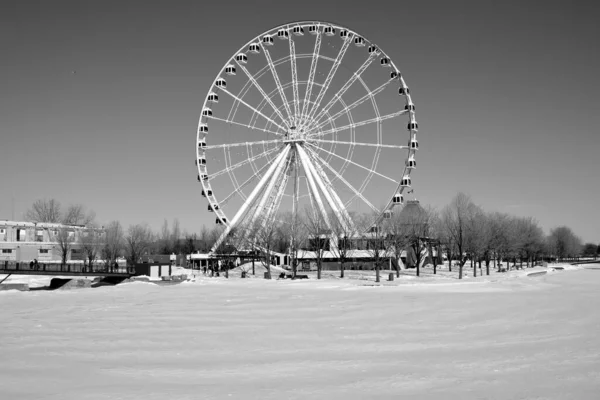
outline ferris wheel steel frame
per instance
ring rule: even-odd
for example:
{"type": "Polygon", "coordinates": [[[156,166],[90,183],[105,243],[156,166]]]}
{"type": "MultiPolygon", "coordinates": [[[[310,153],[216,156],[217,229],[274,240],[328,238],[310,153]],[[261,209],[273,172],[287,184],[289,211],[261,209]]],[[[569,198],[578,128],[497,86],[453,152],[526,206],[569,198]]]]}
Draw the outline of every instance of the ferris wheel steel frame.
{"type": "Polygon", "coordinates": [[[332,218],[347,232],[358,232],[347,208],[357,198],[376,214],[379,222],[395,206],[403,204],[402,192],[411,184],[410,175],[416,164],[414,160],[418,145],[416,138],[418,127],[415,117],[415,107],[403,76],[387,54],[358,33],[340,25],[316,21],[303,21],[284,24],[264,32],[242,46],[226,63],[216,76],[204,101],[197,131],[196,163],[203,194],[209,202],[209,210],[215,213],[217,222],[226,226],[210,251],[215,252],[234,228],[239,227],[245,232],[258,224],[265,226],[273,221],[283,199],[289,180],[293,181],[292,201],[293,225],[296,223],[299,201],[304,196],[308,196],[314,211],[331,231],[333,224],[332,218]],[[208,145],[210,120],[274,135],[276,139],[208,145]],[[358,47],[368,47],[368,56],[328,101],[322,105],[340,66],[353,43],[358,47]],[[407,155],[401,179],[395,179],[376,170],[382,149],[407,150],[407,155]],[[409,142],[407,146],[383,143],[382,122],[408,114],[409,142]],[[382,209],[377,208],[365,195],[365,188],[374,175],[395,184],[394,193],[382,209]],[[406,98],[405,109],[381,115],[375,97],[393,83],[399,83],[398,93],[406,98]],[[392,71],[388,80],[372,90],[361,76],[377,60],[392,71]],[[235,189],[219,202],[209,181],[227,173],[235,189]],[[331,37],[339,32],[343,43],[335,58],[321,54],[324,36],[331,37]],[[224,152],[225,167],[209,175],[206,153],[220,150],[224,152]],[[218,94],[224,94],[234,102],[227,116],[213,115],[211,106],[218,102],[218,94]],[[375,148],[375,154],[370,166],[351,160],[356,147],[375,148]],[[376,125],[376,143],[356,141],[356,128],[372,124],[376,125]],[[344,177],[345,169],[351,165],[366,171],[367,175],[358,188],[344,177]],[[312,52],[297,54],[294,36],[313,35],[315,39],[312,52]],[[226,76],[237,75],[236,68],[248,79],[237,94],[227,89],[226,76]],[[273,60],[269,47],[278,39],[288,40],[289,55],[273,60]],[[370,101],[376,117],[355,121],[351,111],[370,101]],[[246,66],[250,61],[246,53],[256,55],[263,53],[266,65],[253,74],[246,66]],[[367,93],[349,104],[343,98],[344,94],[357,82],[367,93]],[[227,219],[223,206],[237,195],[243,202],[231,220],[227,219]],[[307,80],[298,80],[298,60],[311,58],[307,80]],[[330,62],[331,66],[323,83],[315,81],[320,60],[330,62]],[[249,165],[254,173],[240,184],[233,171],[249,165]],[[283,84],[276,68],[288,62],[292,80],[283,84]],[[236,162],[231,160],[231,148],[245,148],[249,158],[236,162]],[[252,87],[261,95],[261,101],[256,106],[244,99],[252,87]],[[252,112],[249,122],[237,121],[236,116],[241,106],[252,112]],[[267,93],[259,81],[270,74],[276,88],[267,93]],[[339,181],[353,196],[344,201],[334,186],[339,181]],[[300,195],[300,168],[306,182],[307,194],[300,195]],[[348,145],[348,152],[345,157],[334,151],[338,145],[348,145]],[[350,140],[338,140],[337,133],[350,131],[350,140]],[[343,164],[339,169],[331,166],[330,161],[334,158],[340,159],[343,164]],[[248,196],[241,190],[257,180],[256,184],[248,196]],[[347,115],[348,123],[336,127],[335,121],[347,115]],[[264,158],[268,162],[259,168],[255,162],[264,158]],[[285,92],[291,87],[290,99],[285,92]],[[299,86],[305,87],[303,97],[299,86]],[[331,113],[336,106],[342,109],[331,113]],[[266,110],[267,106],[272,109],[271,114],[266,110]]]}

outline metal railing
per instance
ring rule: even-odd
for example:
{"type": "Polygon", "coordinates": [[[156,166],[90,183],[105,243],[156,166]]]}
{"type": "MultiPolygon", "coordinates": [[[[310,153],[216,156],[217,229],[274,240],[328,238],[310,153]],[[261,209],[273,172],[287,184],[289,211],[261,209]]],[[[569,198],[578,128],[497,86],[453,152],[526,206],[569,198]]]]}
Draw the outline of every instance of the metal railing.
{"type": "Polygon", "coordinates": [[[56,272],[62,274],[74,273],[79,275],[82,274],[98,275],[107,274],[134,274],[134,268],[125,266],[108,266],[104,264],[93,265],[91,266],[81,263],[66,263],[68,264],[39,262],[39,263],[7,261],[0,261],[0,269],[3,273],[8,272],[16,274],[20,271],[27,271],[28,273],[43,272],[56,272]]]}

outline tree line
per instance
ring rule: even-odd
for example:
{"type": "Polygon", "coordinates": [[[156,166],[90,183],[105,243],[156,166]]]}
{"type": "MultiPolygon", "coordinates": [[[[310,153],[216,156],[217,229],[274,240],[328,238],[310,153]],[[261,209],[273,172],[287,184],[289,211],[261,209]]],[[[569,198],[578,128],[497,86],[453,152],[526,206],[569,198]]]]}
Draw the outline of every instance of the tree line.
{"type": "MultiPolygon", "coordinates": [[[[470,196],[460,192],[440,211],[429,206],[420,205],[409,208],[410,202],[402,210],[377,219],[375,215],[350,213],[345,216],[329,215],[327,219],[310,208],[296,214],[284,212],[271,217],[271,222],[257,221],[254,226],[242,225],[231,232],[227,239],[217,248],[217,253],[225,255],[233,253],[240,249],[254,249],[269,269],[270,253],[275,252],[288,254],[295,275],[300,251],[313,251],[319,279],[322,271],[322,261],[326,251],[331,251],[340,264],[340,277],[344,277],[344,268],[353,249],[369,251],[378,278],[380,268],[392,258],[398,274],[403,265],[402,258],[409,249],[414,259],[418,276],[423,257],[434,249],[445,254],[451,269],[456,267],[461,278],[466,262],[485,267],[488,274],[491,265],[500,269],[500,264],[516,266],[530,265],[544,259],[569,260],[581,257],[597,257],[600,253],[600,244],[585,243],[567,226],[556,227],[546,235],[533,217],[521,217],[494,211],[487,211],[474,203],[470,196]]],[[[165,219],[159,232],[154,232],[146,223],[132,224],[126,228],[118,221],[112,221],[102,227],[95,221],[95,213],[78,204],[63,207],[59,201],[42,199],[36,201],[25,214],[27,221],[46,222],[85,226],[89,234],[80,235],[78,240],[86,262],[93,265],[98,259],[111,266],[122,256],[131,265],[140,262],[144,254],[189,254],[199,251],[205,253],[211,250],[224,229],[220,224],[210,229],[203,225],[198,233],[190,233],[182,230],[176,218],[170,225],[165,219]],[[102,231],[102,236],[93,233],[102,231]]],[[[56,241],[64,263],[75,241],[65,228],[58,231],[56,241]]],[[[434,274],[437,266],[434,261],[434,274]]]]}

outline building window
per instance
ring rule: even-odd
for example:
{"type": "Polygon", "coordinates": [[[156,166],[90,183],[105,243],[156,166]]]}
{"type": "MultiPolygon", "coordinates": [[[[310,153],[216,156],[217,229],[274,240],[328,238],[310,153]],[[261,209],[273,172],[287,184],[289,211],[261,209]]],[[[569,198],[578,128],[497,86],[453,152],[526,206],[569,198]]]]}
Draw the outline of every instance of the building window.
{"type": "Polygon", "coordinates": [[[36,233],[36,241],[41,242],[43,241],[43,231],[41,230],[37,230],[36,233]]]}
{"type": "Polygon", "coordinates": [[[79,249],[72,249],[71,252],[71,254],[80,254],[81,252],[81,250],[79,249]]]}
{"type": "Polygon", "coordinates": [[[39,252],[39,254],[48,254],[49,252],[49,250],[47,249],[40,249],[39,252]]]}
{"type": "Polygon", "coordinates": [[[5,254],[10,254],[12,253],[12,249],[2,249],[2,253],[5,254]]]}
{"type": "Polygon", "coordinates": [[[25,241],[26,239],[26,233],[25,229],[17,229],[16,232],[17,237],[17,241],[25,241]]]}
{"type": "Polygon", "coordinates": [[[0,235],[5,235],[6,233],[6,229],[4,228],[0,228],[0,235]]]}

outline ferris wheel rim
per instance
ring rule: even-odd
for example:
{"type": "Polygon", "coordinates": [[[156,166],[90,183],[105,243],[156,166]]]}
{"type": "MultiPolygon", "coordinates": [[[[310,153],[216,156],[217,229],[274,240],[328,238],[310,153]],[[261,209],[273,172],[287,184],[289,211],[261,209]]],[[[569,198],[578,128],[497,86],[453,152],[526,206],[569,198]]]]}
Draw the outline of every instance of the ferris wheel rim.
{"type": "MultiPolygon", "coordinates": [[[[259,45],[264,49],[264,46],[260,40],[260,38],[272,32],[275,32],[281,29],[288,29],[290,37],[291,35],[291,29],[296,26],[304,27],[314,25],[321,27],[329,26],[334,28],[346,30],[353,35],[363,38],[367,43],[372,44],[367,38],[359,34],[355,31],[340,24],[334,22],[305,20],[303,21],[294,21],[285,23],[271,28],[256,36],[241,47],[226,61],[225,65],[216,75],[215,79],[213,79],[210,89],[214,88],[217,81],[223,74],[226,66],[234,62],[238,65],[240,65],[236,59],[236,55],[243,53],[248,46],[258,41],[259,45]]],[[[379,52],[379,56],[384,56],[388,58],[393,70],[399,71],[391,59],[384,51],[377,47],[379,52]]],[[[213,190],[210,186],[210,181],[201,180],[203,191],[207,192],[213,190]]],[[[313,107],[318,116],[322,117],[327,115],[327,110],[322,114],[323,108],[313,107]]],[[[199,155],[198,144],[200,141],[200,133],[198,129],[197,134],[197,143],[196,158],[198,159],[199,155]]],[[[405,166],[403,170],[402,176],[410,176],[411,170],[405,166]]],[[[367,94],[371,99],[371,101],[375,101],[373,91],[378,90],[374,88],[372,93],[367,87],[367,94]]],[[[397,181],[393,181],[397,183],[396,192],[402,193],[404,191],[404,187],[400,185],[397,181]]],[[[199,128],[203,121],[208,121],[210,118],[205,118],[201,113],[199,120],[199,128]]],[[[403,76],[401,74],[399,80],[403,87],[407,87],[403,76]]],[[[283,146],[277,148],[273,147],[267,152],[271,153],[281,149],[283,146]]],[[[411,122],[414,122],[414,110],[411,112],[407,111],[411,118],[411,122]]],[[[408,103],[412,104],[412,100],[409,93],[406,94],[407,102],[408,103]]],[[[208,100],[208,95],[205,99],[202,109],[204,110],[207,106],[208,100]]],[[[391,199],[386,206],[379,212],[381,213],[390,207],[391,199]]],[[[314,141],[322,141],[324,139],[312,138],[307,140],[307,142],[314,141]]],[[[225,226],[230,222],[225,219],[225,214],[221,209],[220,212],[225,220],[225,226]]],[[[283,133],[277,131],[270,131],[276,135],[283,135],[283,133]]],[[[341,111],[348,113],[349,111],[346,106],[341,111]]],[[[319,124],[320,118],[316,118],[314,123],[319,124]]],[[[353,148],[357,144],[353,141],[350,147],[353,148]]],[[[265,65],[264,69],[272,65],[272,60],[270,64],[265,65]]],[[[290,102],[284,102],[283,106],[288,106],[290,102]]],[[[277,127],[283,131],[286,129],[281,126],[277,127]]],[[[364,183],[361,188],[360,192],[364,191],[364,183]]],[[[318,58],[325,58],[323,55],[319,54],[318,58]]],[[[378,131],[380,128],[380,122],[377,123],[378,131]]],[[[291,61],[292,55],[288,55],[288,59],[291,61]]],[[[214,203],[222,203],[224,200],[220,202],[216,201],[216,196],[214,203]]],[[[262,130],[260,128],[252,127],[252,129],[262,130]]],[[[199,164],[198,166],[199,175],[201,173],[199,164]]],[[[209,206],[213,204],[209,198],[209,206]]],[[[306,143],[309,145],[306,149],[310,149],[310,143],[306,143]]],[[[236,101],[236,102],[238,108],[240,103],[236,101]]],[[[256,178],[256,173],[251,178],[256,178]]],[[[230,119],[227,123],[233,123],[230,119]]],[[[263,153],[266,151],[263,146],[263,153]]],[[[313,85],[318,83],[313,81],[313,85]]],[[[326,124],[326,120],[321,123],[326,124]]],[[[305,100],[304,105],[308,104],[305,100]]],[[[282,59],[279,59],[275,62],[278,62],[282,59]]],[[[294,84],[298,84],[300,82],[295,82],[294,84]]],[[[209,149],[210,149],[210,146],[205,146],[209,149]]],[[[211,118],[213,119],[218,120],[218,118],[211,118]]],[[[364,85],[364,81],[360,83],[364,85]]],[[[380,155],[377,155],[377,160],[380,155]]],[[[364,180],[367,181],[369,177],[364,180]]],[[[248,85],[249,81],[245,84],[248,85]]],[[[330,57],[329,60],[333,60],[330,57]]],[[[265,71],[262,73],[266,73],[266,69],[265,71]]],[[[386,82],[386,85],[390,82],[386,82]]],[[[354,127],[350,128],[354,130],[354,127]]],[[[335,133],[334,131],[329,133],[335,133]]],[[[249,164],[252,164],[251,160],[249,164]]],[[[207,136],[205,135],[203,139],[207,136]]],[[[352,198],[356,197],[356,195],[352,198]]]]}

